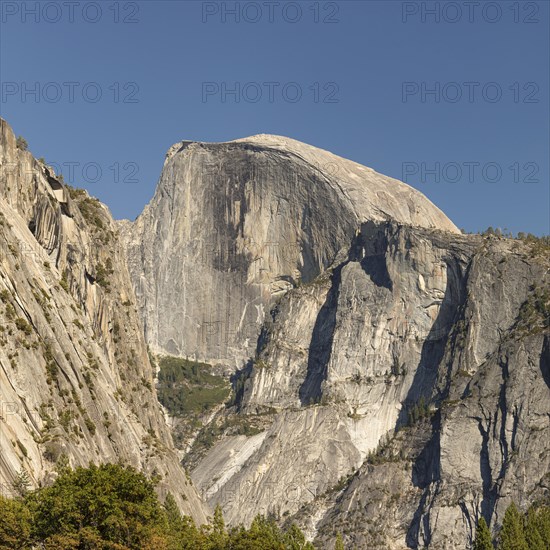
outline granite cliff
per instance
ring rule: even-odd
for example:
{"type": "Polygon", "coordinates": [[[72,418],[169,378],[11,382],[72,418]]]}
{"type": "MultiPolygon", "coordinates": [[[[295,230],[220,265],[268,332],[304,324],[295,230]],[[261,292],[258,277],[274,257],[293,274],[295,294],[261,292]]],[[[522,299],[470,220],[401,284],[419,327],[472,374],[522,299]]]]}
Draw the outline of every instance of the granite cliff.
{"type": "Polygon", "coordinates": [[[56,463],[61,460],[74,466],[102,462],[120,462],[132,465],[150,475],[159,475],[161,496],[171,491],[184,511],[203,523],[208,512],[179,463],[163,413],[156,398],[152,368],[150,364],[123,251],[115,224],[107,208],[84,191],[70,188],[48,166],[34,158],[4,120],[0,119],[0,434],[1,441],[0,478],[3,494],[12,495],[14,484],[23,481],[31,488],[48,482],[55,474],[56,463]]]}
{"type": "Polygon", "coordinates": [[[412,187],[353,162],[287,138],[261,135],[225,143],[179,142],[169,149],[154,198],[135,221],[114,222],[107,208],[84,191],[68,187],[45,163],[34,158],[0,119],[0,438],[0,484],[8,494],[24,480],[32,486],[50,482],[57,463],[126,462],[159,479],[161,496],[170,490],[183,510],[201,523],[217,503],[230,524],[249,523],[259,513],[298,523],[319,548],[333,549],[336,533],[342,533],[347,547],[461,549],[470,546],[477,521],[482,515],[495,531],[512,499],[524,510],[530,503],[550,498],[550,304],[548,247],[535,241],[462,234],[441,211],[412,187]]]}
{"type": "Polygon", "coordinates": [[[129,266],[144,323],[147,342],[154,351],[214,361],[232,361],[237,367],[254,353],[258,333],[274,297],[297,285],[312,281],[334,263],[336,256],[349,245],[361,222],[393,219],[402,223],[457,232],[456,227],[420,193],[405,184],[379,174],[368,168],[299,142],[278,136],[261,135],[218,144],[182,142],[170,147],[154,198],[135,222],[122,224],[128,251],[129,266]]]}
{"type": "Polygon", "coordinates": [[[130,271],[149,344],[156,353],[180,356],[215,364],[233,380],[234,400],[209,413],[183,444],[184,461],[193,468],[192,478],[211,506],[220,503],[229,522],[249,521],[259,512],[300,523],[321,548],[331,548],[338,530],[352,548],[465,548],[470,542],[481,513],[494,528],[501,523],[504,509],[512,498],[523,505],[548,494],[550,463],[550,391],[548,258],[545,251],[519,240],[461,234],[445,215],[413,188],[352,162],[287,138],[263,135],[225,143],[180,142],[169,149],[155,196],[135,222],[121,222],[130,271]]]}

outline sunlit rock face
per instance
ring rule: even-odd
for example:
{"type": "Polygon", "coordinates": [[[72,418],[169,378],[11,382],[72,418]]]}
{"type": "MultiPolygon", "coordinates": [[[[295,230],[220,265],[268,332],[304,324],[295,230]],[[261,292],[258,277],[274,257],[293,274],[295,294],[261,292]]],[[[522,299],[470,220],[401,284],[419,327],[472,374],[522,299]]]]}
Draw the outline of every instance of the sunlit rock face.
{"type": "Polygon", "coordinates": [[[213,413],[198,436],[214,426],[225,426],[202,454],[194,453],[192,478],[210,505],[220,504],[229,523],[250,522],[258,512],[298,522],[321,548],[332,548],[336,531],[342,532],[350,548],[464,548],[471,540],[480,513],[495,527],[502,521],[503,511],[512,498],[524,506],[547,493],[550,464],[550,371],[547,298],[539,298],[548,288],[548,258],[521,241],[460,234],[452,223],[422,195],[406,185],[357,164],[286,138],[262,135],[221,144],[182,142],[170,148],[155,196],[135,222],[121,221],[130,272],[149,345],[156,351],[220,364],[233,379],[236,402],[213,413]],[[235,431],[252,419],[262,429],[235,431]]]}
{"type": "Polygon", "coordinates": [[[473,537],[477,520],[482,512],[497,527],[511,498],[525,506],[548,493],[550,461],[550,333],[542,308],[525,322],[526,307],[545,293],[548,312],[548,258],[533,255],[529,247],[518,241],[467,236],[396,225],[366,223],[351,242],[348,257],[313,282],[294,288],[278,300],[264,326],[253,365],[243,371],[238,413],[244,419],[263,414],[272,420],[264,432],[250,437],[226,437],[214,446],[191,475],[212,505],[221,503],[230,521],[250,520],[259,512],[296,520],[322,548],[331,546],[335,529],[348,533],[347,541],[361,548],[463,548],[473,537]]]}
{"type": "Polygon", "coordinates": [[[83,191],[70,190],[48,167],[18,146],[14,134],[6,122],[0,119],[0,428],[0,480],[3,494],[13,494],[13,481],[25,472],[32,486],[48,482],[54,476],[55,463],[64,455],[72,466],[121,461],[149,474],[159,474],[161,498],[170,490],[183,510],[201,522],[205,521],[207,511],[179,463],[165,419],[156,399],[153,377],[123,249],[120,245],[115,224],[107,208],[83,191]]]}
{"type": "Polygon", "coordinates": [[[401,223],[456,232],[455,226],[427,199],[408,185],[379,174],[368,168],[299,142],[277,136],[261,135],[232,142],[216,144],[184,142],[175,145],[169,150],[154,198],[134,223],[123,222],[121,226],[127,245],[130,271],[144,322],[147,341],[154,350],[203,360],[233,362],[237,367],[254,354],[260,328],[275,298],[300,283],[309,283],[335,262],[339,254],[345,253],[362,222],[395,220],[401,223]]]}

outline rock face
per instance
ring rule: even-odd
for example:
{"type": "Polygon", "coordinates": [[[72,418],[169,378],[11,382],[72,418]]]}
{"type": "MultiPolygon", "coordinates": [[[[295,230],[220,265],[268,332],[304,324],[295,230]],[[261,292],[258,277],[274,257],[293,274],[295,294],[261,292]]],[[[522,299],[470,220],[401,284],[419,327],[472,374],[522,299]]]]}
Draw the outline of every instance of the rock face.
{"type": "Polygon", "coordinates": [[[161,478],[160,493],[172,492],[184,511],[203,523],[210,507],[220,503],[229,523],[250,522],[258,512],[299,523],[320,548],[332,548],[338,531],[349,547],[462,549],[469,546],[480,515],[497,528],[511,499],[523,507],[550,494],[550,303],[548,250],[522,241],[462,234],[437,208],[412,188],[334,155],[288,139],[265,135],[219,144],[182,142],[170,148],[155,197],[136,221],[114,223],[106,207],[82,191],[66,187],[51,169],[18,146],[10,127],[0,119],[0,483],[7,494],[26,471],[32,485],[48,482],[62,456],[74,465],[120,460],[161,478]],[[153,350],[219,364],[216,370],[231,375],[235,395],[230,407],[220,403],[203,417],[205,426],[184,446],[186,463],[194,465],[191,477],[209,504],[205,506],[182,469],[155,393],[153,373],[142,330],[153,350]]]}
{"type": "Polygon", "coordinates": [[[323,548],[329,548],[338,530],[349,534],[347,542],[360,548],[463,548],[472,536],[480,513],[498,526],[511,499],[524,505],[547,493],[550,486],[550,361],[548,325],[548,260],[533,256],[523,243],[408,228],[393,224],[363,224],[350,249],[350,256],[331,270],[332,275],[290,291],[276,305],[262,335],[259,356],[244,376],[240,415],[271,414],[274,423],[251,443],[242,438],[226,438],[213,448],[193,472],[193,478],[212,504],[221,503],[230,520],[250,519],[258,512],[294,515],[323,548]]]}
{"type": "MultiPolygon", "coordinates": [[[[295,515],[325,549],[338,531],[348,534],[347,542],[360,548],[463,548],[471,541],[480,513],[494,526],[499,524],[511,499],[525,506],[538,498],[550,496],[550,382],[548,258],[532,256],[529,248],[516,241],[456,236],[387,224],[376,233],[365,231],[352,259],[334,272],[329,291],[334,293],[312,317],[330,345],[329,353],[320,356],[308,343],[317,341],[311,322],[292,327],[293,335],[307,335],[290,349],[283,346],[287,332],[299,317],[289,320],[293,297],[289,294],[278,307],[262,356],[262,369],[252,369],[243,396],[244,410],[272,397],[285,404],[294,396],[296,406],[305,389],[320,388],[320,404],[313,407],[317,415],[340,412],[329,436],[323,435],[320,421],[309,427],[306,422],[295,422],[285,438],[303,438],[303,444],[294,446],[291,460],[283,453],[277,462],[285,464],[275,475],[291,471],[301,491],[308,490],[312,496],[300,498],[310,502],[295,515]],[[382,261],[369,256],[373,240],[387,246],[382,261]],[[326,305],[334,322],[317,322],[326,305]],[[353,441],[359,456],[344,451],[346,439],[353,441]]],[[[256,483],[254,497],[268,504],[262,483],[256,483]]],[[[294,512],[296,503],[280,498],[284,503],[282,511],[294,512]]],[[[245,464],[237,476],[250,476],[254,465],[245,464]]],[[[226,499],[221,490],[213,498],[226,499]]]]}
{"type": "Polygon", "coordinates": [[[459,234],[454,225],[422,195],[405,185],[352,162],[286,138],[257,136],[222,144],[181,142],[170,148],[154,199],[135,222],[121,222],[131,275],[149,344],[158,352],[223,363],[233,375],[236,403],[217,417],[261,418],[262,431],[250,435],[225,431],[196,466],[191,476],[211,506],[220,503],[229,522],[250,521],[258,512],[298,521],[321,548],[332,548],[338,530],[352,548],[465,548],[482,513],[493,528],[502,521],[503,511],[512,498],[522,505],[548,493],[550,481],[550,361],[548,257],[520,241],[459,234]]]}
{"type": "Polygon", "coordinates": [[[155,196],[135,222],[120,224],[127,243],[130,270],[144,323],[147,342],[154,351],[212,361],[232,361],[238,367],[254,353],[258,334],[273,299],[299,283],[308,283],[333,264],[338,254],[346,250],[361,222],[395,220],[402,223],[457,232],[455,226],[421,194],[405,184],[379,174],[368,168],[288,138],[261,135],[232,142],[216,144],[180,142],[169,150],[155,196]]]}
{"type": "Polygon", "coordinates": [[[0,435],[1,439],[0,480],[4,493],[11,494],[13,482],[25,471],[32,486],[47,482],[58,460],[64,455],[73,466],[106,461],[129,463],[150,475],[154,473],[160,476],[160,493],[171,491],[184,510],[200,522],[205,522],[207,511],[180,465],[153,386],[153,377],[126,263],[114,223],[106,207],[82,191],[66,187],[50,169],[16,144],[16,139],[7,123],[0,119],[0,435]]]}

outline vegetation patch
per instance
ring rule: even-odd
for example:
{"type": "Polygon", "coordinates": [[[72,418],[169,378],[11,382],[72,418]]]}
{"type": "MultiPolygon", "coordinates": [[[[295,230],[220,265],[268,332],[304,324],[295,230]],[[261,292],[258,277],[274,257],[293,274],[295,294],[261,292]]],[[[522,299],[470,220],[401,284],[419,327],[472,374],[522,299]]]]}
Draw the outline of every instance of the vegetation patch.
{"type": "Polygon", "coordinates": [[[18,478],[18,498],[12,499],[0,495],[0,547],[5,548],[84,549],[125,550],[160,549],[195,549],[211,550],[220,549],[249,550],[253,548],[269,550],[313,550],[313,546],[305,540],[304,534],[294,525],[282,530],[273,519],[257,516],[248,530],[241,525],[230,528],[225,526],[221,508],[217,507],[208,524],[198,527],[190,517],[182,516],[172,495],[168,494],[164,504],[159,501],[155,489],[156,477],[150,480],[132,468],[113,464],[74,469],[62,466],[58,468],[59,475],[51,486],[29,491],[29,480],[23,471],[18,478]]]}
{"type": "Polygon", "coordinates": [[[407,420],[408,426],[411,426],[422,420],[431,416],[431,412],[430,407],[422,395],[419,400],[412,406],[407,409],[407,420]]]}
{"type": "MultiPolygon", "coordinates": [[[[495,547],[499,550],[541,550],[550,548],[550,506],[537,503],[533,505],[523,515],[518,509],[513,501],[506,510],[502,526],[498,532],[497,537],[498,545],[495,547]]],[[[494,546],[491,533],[484,517],[480,517],[478,521],[473,550],[494,550],[494,546]]]]}
{"type": "Polygon", "coordinates": [[[80,196],[78,202],[78,207],[80,211],[87,223],[100,230],[104,230],[104,224],[101,215],[102,213],[101,204],[98,199],[87,196],[80,196]]]}
{"type": "Polygon", "coordinates": [[[520,232],[517,237],[522,240],[530,246],[530,253],[531,257],[540,257],[548,259],[550,256],[550,236],[546,235],[545,236],[537,237],[530,233],[525,234],[520,232]]]}
{"type": "Polygon", "coordinates": [[[30,335],[32,331],[32,327],[24,318],[18,317],[19,318],[15,319],[15,324],[18,329],[23,332],[27,335],[30,335]]]}
{"type": "Polygon", "coordinates": [[[516,326],[521,337],[530,334],[536,334],[550,329],[550,288],[546,287],[537,287],[533,288],[531,293],[528,298],[521,306],[516,326]]]}
{"type": "Polygon", "coordinates": [[[67,292],[70,292],[70,288],[67,279],[67,273],[66,269],[63,273],[61,280],[59,281],[60,287],[67,292]]]}
{"type": "Polygon", "coordinates": [[[94,197],[90,197],[84,189],[76,188],[65,184],[71,198],[75,203],[80,211],[84,219],[103,244],[108,244],[115,235],[108,227],[108,219],[104,212],[100,201],[94,197]]]}
{"type": "Polygon", "coordinates": [[[159,361],[160,370],[158,376],[158,395],[160,403],[174,416],[183,416],[193,413],[204,413],[225,402],[229,397],[231,390],[229,383],[221,376],[213,375],[211,365],[180,358],[170,357],[162,357],[159,361]]]}
{"type": "Polygon", "coordinates": [[[24,151],[28,150],[28,144],[25,138],[21,136],[18,136],[16,140],[16,147],[20,150],[24,151]]]}
{"type": "Polygon", "coordinates": [[[104,264],[100,262],[97,265],[95,270],[96,282],[106,290],[110,292],[110,277],[114,272],[112,262],[109,257],[104,264]]]}

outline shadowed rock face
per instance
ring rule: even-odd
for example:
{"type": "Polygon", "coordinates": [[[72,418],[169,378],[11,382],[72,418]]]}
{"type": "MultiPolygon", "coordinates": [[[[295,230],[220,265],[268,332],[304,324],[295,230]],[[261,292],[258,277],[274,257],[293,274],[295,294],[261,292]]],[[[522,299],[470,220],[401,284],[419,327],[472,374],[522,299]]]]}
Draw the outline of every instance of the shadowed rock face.
{"type": "Polygon", "coordinates": [[[12,493],[12,483],[20,472],[27,471],[32,485],[48,481],[57,460],[64,454],[72,466],[103,462],[126,462],[150,475],[155,472],[161,475],[160,493],[172,492],[185,512],[191,514],[200,522],[205,520],[207,511],[180,465],[153,386],[153,372],[149,360],[122,247],[119,243],[116,226],[106,207],[82,191],[71,190],[56,177],[52,170],[16,146],[16,139],[7,123],[0,118],[0,324],[2,328],[0,335],[0,483],[3,494],[12,493]]]}
{"type": "Polygon", "coordinates": [[[183,142],[170,148],[154,199],[134,223],[123,222],[121,226],[127,246],[130,271],[144,322],[147,341],[154,350],[211,361],[232,362],[237,365],[254,355],[257,337],[273,298],[299,283],[308,283],[333,264],[339,254],[345,253],[361,222],[395,220],[401,223],[456,232],[455,226],[421,194],[405,184],[379,174],[368,168],[288,138],[261,135],[232,142],[215,144],[183,142]]]}

